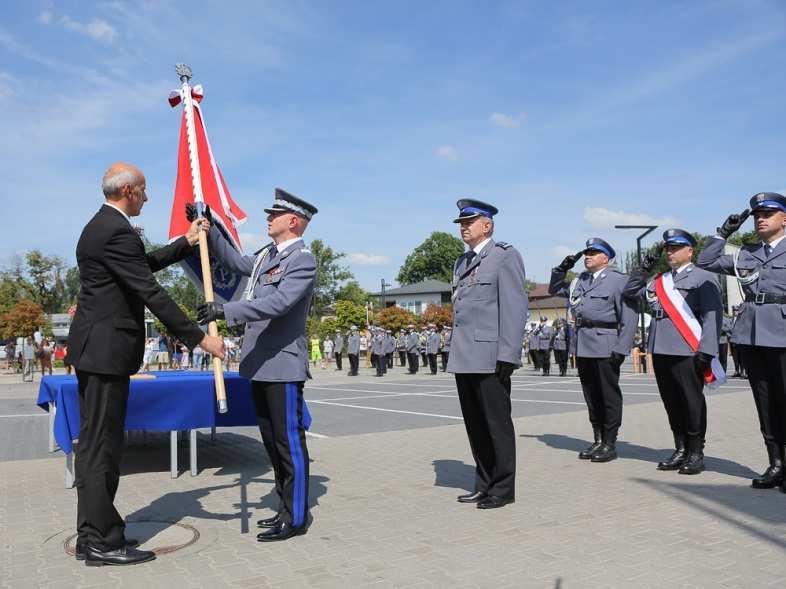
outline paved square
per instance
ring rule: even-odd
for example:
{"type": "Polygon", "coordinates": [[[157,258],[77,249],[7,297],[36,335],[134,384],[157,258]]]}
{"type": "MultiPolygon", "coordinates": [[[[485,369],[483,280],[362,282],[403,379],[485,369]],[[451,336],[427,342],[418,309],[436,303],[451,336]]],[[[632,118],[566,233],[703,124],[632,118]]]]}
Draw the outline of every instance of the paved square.
{"type": "MultiPolygon", "coordinates": [[[[308,534],[280,544],[262,545],[255,541],[255,521],[272,513],[272,474],[257,432],[252,428],[222,429],[212,445],[208,434],[199,434],[200,475],[169,479],[167,434],[134,435],[126,453],[117,504],[130,523],[129,528],[148,548],[172,544],[185,535],[172,522],[196,529],[200,537],[192,545],[137,567],[89,569],[66,555],[62,543],[74,532],[75,492],[63,487],[63,455],[46,451],[48,418],[34,406],[38,385],[20,384],[18,377],[0,376],[0,586],[5,587],[324,587],[755,587],[782,586],[786,575],[786,494],[749,489],[749,479],[764,468],[765,456],[747,383],[736,379],[708,396],[707,472],[693,477],[655,471],[655,463],[670,453],[671,437],[653,379],[645,375],[624,374],[625,407],[617,462],[593,464],[577,460],[576,452],[586,445],[590,429],[577,377],[541,377],[525,366],[514,375],[513,408],[518,441],[517,503],[489,513],[455,502],[455,496],[472,487],[473,467],[451,375],[408,375],[398,366],[384,378],[374,378],[366,368],[358,378],[319,368],[305,391],[315,423],[310,437],[312,525],[308,534]]],[[[186,464],[187,446],[181,446],[181,464],[186,464]]]]}

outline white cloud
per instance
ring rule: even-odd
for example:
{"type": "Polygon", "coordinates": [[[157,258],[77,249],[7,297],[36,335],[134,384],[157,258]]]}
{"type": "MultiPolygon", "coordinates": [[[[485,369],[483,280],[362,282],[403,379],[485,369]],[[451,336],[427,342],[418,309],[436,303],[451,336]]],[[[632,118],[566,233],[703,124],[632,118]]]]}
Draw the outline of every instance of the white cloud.
{"type": "Polygon", "coordinates": [[[498,112],[494,112],[489,117],[490,123],[494,126],[504,128],[514,128],[519,126],[526,118],[526,114],[522,113],[516,116],[513,116],[498,112]]]}
{"type": "Polygon", "coordinates": [[[455,146],[449,145],[442,145],[437,148],[435,152],[436,157],[448,161],[457,161],[459,157],[459,153],[455,146]]]}
{"type": "Polygon", "coordinates": [[[53,18],[53,13],[49,10],[44,10],[39,14],[38,21],[39,23],[47,25],[51,23],[53,18]]]}
{"type": "Polygon", "coordinates": [[[649,214],[628,212],[620,210],[615,211],[600,207],[585,207],[584,212],[584,221],[594,228],[603,229],[612,229],[616,225],[655,225],[659,226],[668,225],[672,226],[680,224],[680,220],[674,217],[654,217],[649,214]]]}
{"type": "Polygon", "coordinates": [[[253,233],[239,232],[239,236],[244,253],[248,255],[252,254],[270,242],[269,237],[261,233],[253,233]]]}
{"type": "Polygon", "coordinates": [[[363,266],[381,266],[390,263],[390,258],[383,255],[364,253],[351,253],[346,256],[348,261],[353,264],[363,266]]]}
{"type": "Polygon", "coordinates": [[[577,250],[575,248],[571,248],[565,245],[557,245],[550,248],[550,253],[553,259],[564,259],[568,255],[576,253],[577,250]]]}
{"type": "Polygon", "coordinates": [[[68,29],[84,35],[101,42],[112,43],[117,39],[118,34],[115,28],[104,20],[95,18],[86,23],[79,22],[71,18],[67,15],[63,15],[60,19],[61,24],[68,29]]]}

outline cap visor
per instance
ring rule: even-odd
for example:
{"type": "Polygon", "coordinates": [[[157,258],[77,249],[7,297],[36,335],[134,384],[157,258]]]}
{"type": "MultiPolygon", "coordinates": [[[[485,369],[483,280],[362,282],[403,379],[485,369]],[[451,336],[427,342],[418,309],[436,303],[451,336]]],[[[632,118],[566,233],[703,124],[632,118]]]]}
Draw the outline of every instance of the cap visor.
{"type": "Polygon", "coordinates": [[[453,223],[459,223],[465,220],[468,220],[475,219],[481,216],[479,213],[475,213],[475,214],[463,216],[457,217],[459,218],[454,219],[453,223]]]}

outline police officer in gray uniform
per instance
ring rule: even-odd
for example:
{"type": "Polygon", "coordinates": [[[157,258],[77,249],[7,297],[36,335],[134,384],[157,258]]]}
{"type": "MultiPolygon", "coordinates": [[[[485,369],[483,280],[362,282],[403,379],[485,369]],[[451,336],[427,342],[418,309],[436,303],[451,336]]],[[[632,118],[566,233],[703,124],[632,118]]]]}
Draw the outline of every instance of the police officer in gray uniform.
{"type": "Polygon", "coordinates": [[[711,240],[698,257],[697,265],[712,272],[736,276],[745,294],[745,300],[732,330],[731,341],[737,345],[748,375],[769,459],[769,466],[762,476],[752,480],[753,488],[772,488],[780,485],[781,491],[786,492],[784,477],[784,456],[786,441],[786,243],[784,231],[786,224],[786,197],[777,193],[766,192],[754,195],[750,200],[750,208],[739,214],[730,215],[719,229],[717,238],[711,240]],[[723,254],[726,239],[741,227],[752,211],[756,234],[760,241],[753,245],[743,245],[736,255],[723,254]]]}
{"type": "Polygon", "coordinates": [[[387,369],[393,369],[393,355],[395,351],[396,347],[396,339],[392,334],[391,330],[386,330],[386,343],[385,354],[387,365],[387,369]]]}
{"type": "Polygon", "coordinates": [[[334,355],[336,363],[336,370],[342,370],[342,356],[344,345],[344,337],[339,329],[335,330],[334,345],[334,355]]]}
{"type": "Polygon", "coordinates": [[[540,360],[540,364],[543,376],[548,376],[550,373],[550,366],[552,342],[554,333],[553,329],[548,323],[547,317],[541,315],[538,336],[538,345],[540,360]]]}
{"type": "Polygon", "coordinates": [[[607,265],[615,256],[615,251],[607,242],[599,238],[589,238],[583,251],[566,257],[561,264],[553,269],[549,289],[550,295],[568,297],[571,309],[576,319],[577,359],[578,371],[594,434],[594,442],[578,456],[582,459],[590,459],[594,462],[607,462],[617,457],[615,444],[622,417],[622,394],[619,384],[620,367],[631,350],[636,328],[637,314],[630,300],[623,298],[622,293],[628,277],[607,265]],[[569,285],[565,279],[566,275],[583,253],[586,270],[569,285]]]}
{"type": "Polygon", "coordinates": [[[524,264],[518,251],[507,243],[495,242],[491,237],[494,228],[493,217],[498,211],[494,206],[476,200],[458,200],[459,216],[454,222],[459,223],[462,238],[470,249],[456,260],[453,271],[453,330],[447,371],[455,374],[458,393],[469,441],[476,464],[475,488],[472,493],[458,497],[460,503],[476,503],[478,508],[487,509],[502,507],[515,500],[515,434],[511,416],[511,378],[513,371],[521,365],[521,346],[527,314],[528,301],[526,293],[524,264]]]}
{"type": "Polygon", "coordinates": [[[533,370],[538,371],[541,367],[541,361],[539,337],[539,332],[541,328],[541,324],[536,324],[530,332],[529,337],[529,351],[533,364],[533,370]]]}
{"type": "Polygon", "coordinates": [[[406,366],[407,355],[406,352],[406,342],[407,336],[403,328],[398,334],[396,341],[396,350],[399,356],[399,363],[400,367],[406,366]]]}
{"type": "Polygon", "coordinates": [[[624,295],[634,300],[645,299],[651,311],[652,320],[650,324],[647,350],[652,356],[655,376],[675,442],[675,450],[670,458],[657,464],[658,470],[677,470],[681,474],[697,474],[704,470],[703,453],[707,424],[707,412],[704,394],[705,375],[712,361],[718,354],[718,343],[722,314],[722,303],[720,287],[716,276],[693,265],[691,261],[696,240],[689,232],[679,229],[669,229],[663,233],[664,245],[656,247],[642,262],[641,268],[633,270],[624,291],[624,295]],[[698,350],[694,350],[681,334],[656,293],[655,279],[648,281],[648,277],[659,261],[664,247],[674,286],[701,325],[701,335],[698,350]]]}
{"type": "Polygon", "coordinates": [[[359,361],[360,339],[357,326],[352,325],[350,331],[347,341],[347,349],[350,366],[349,376],[358,376],[359,361]]]}
{"type": "Polygon", "coordinates": [[[562,377],[566,376],[568,356],[568,335],[566,323],[564,319],[558,319],[556,327],[554,329],[554,333],[551,346],[552,345],[554,352],[555,360],[559,367],[560,376],[562,377]]]}
{"type": "Polygon", "coordinates": [[[733,322],[732,317],[724,314],[722,320],[719,341],[719,352],[718,356],[719,360],[724,372],[725,374],[727,370],[728,348],[729,346],[728,342],[732,330],[733,322]]]}
{"type": "Polygon", "coordinates": [[[439,349],[440,340],[439,335],[436,331],[436,327],[434,324],[430,324],[427,336],[426,352],[427,352],[428,363],[431,374],[437,375],[437,356],[439,349]]]}
{"type": "Polygon", "coordinates": [[[420,340],[419,335],[415,330],[415,325],[408,325],[409,332],[406,341],[406,349],[409,366],[408,374],[417,374],[419,367],[419,359],[418,355],[419,341],[420,340]]]}
{"type": "Polygon", "coordinates": [[[376,372],[375,376],[382,377],[387,371],[386,349],[387,345],[387,337],[384,329],[380,328],[372,328],[374,332],[371,341],[371,349],[374,360],[373,360],[376,368],[376,372]]]}
{"type": "Polygon", "coordinates": [[[309,459],[303,417],[303,385],[309,374],[305,330],[305,324],[316,280],[316,261],[314,255],[305,247],[302,236],[312,216],[318,212],[315,206],[277,187],[273,205],[267,209],[268,234],[273,240],[257,257],[240,255],[217,231],[210,232],[210,252],[221,265],[233,271],[250,277],[243,300],[222,304],[213,302],[198,307],[198,321],[203,324],[225,318],[229,326],[245,324],[239,374],[250,379],[261,434],[275,474],[276,490],[280,499],[279,511],[274,517],[258,521],[258,526],[269,529],[256,537],[263,542],[283,540],[306,532],[308,509],[309,459]]]}
{"type": "Polygon", "coordinates": [[[440,351],[441,357],[441,371],[446,372],[450,352],[451,342],[452,330],[451,326],[444,326],[442,332],[442,346],[440,351]]]}

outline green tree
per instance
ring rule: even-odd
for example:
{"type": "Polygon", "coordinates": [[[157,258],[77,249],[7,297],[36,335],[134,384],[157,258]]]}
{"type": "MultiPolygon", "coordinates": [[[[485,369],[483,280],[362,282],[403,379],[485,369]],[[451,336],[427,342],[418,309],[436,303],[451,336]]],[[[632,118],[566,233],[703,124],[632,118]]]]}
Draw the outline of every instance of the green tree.
{"type": "Polygon", "coordinates": [[[362,305],[358,305],[350,301],[341,300],[335,304],[336,318],[335,325],[343,331],[349,330],[351,325],[355,325],[361,330],[366,324],[366,309],[362,305]]]}
{"type": "Polygon", "coordinates": [[[25,256],[27,271],[35,290],[35,301],[41,305],[46,313],[53,313],[61,311],[63,306],[68,304],[65,300],[65,284],[63,279],[66,272],[66,265],[64,259],[58,256],[46,256],[39,250],[35,249],[28,252],[25,256]]]}
{"type": "Polygon", "coordinates": [[[357,281],[351,280],[342,286],[338,291],[336,295],[336,300],[347,300],[359,305],[364,305],[374,298],[372,294],[361,287],[357,281]]]}
{"type": "Polygon", "coordinates": [[[318,238],[309,243],[309,248],[316,259],[317,270],[316,279],[311,309],[311,315],[317,317],[323,316],[326,308],[335,302],[340,288],[340,284],[354,277],[345,266],[340,265],[339,261],[345,257],[344,253],[336,252],[318,238]]]}
{"type": "Polygon", "coordinates": [[[445,232],[433,232],[423,243],[416,247],[406,259],[399,271],[396,280],[402,284],[412,284],[428,279],[433,279],[450,282],[452,278],[453,266],[456,260],[464,251],[464,245],[461,240],[445,232]]]}

